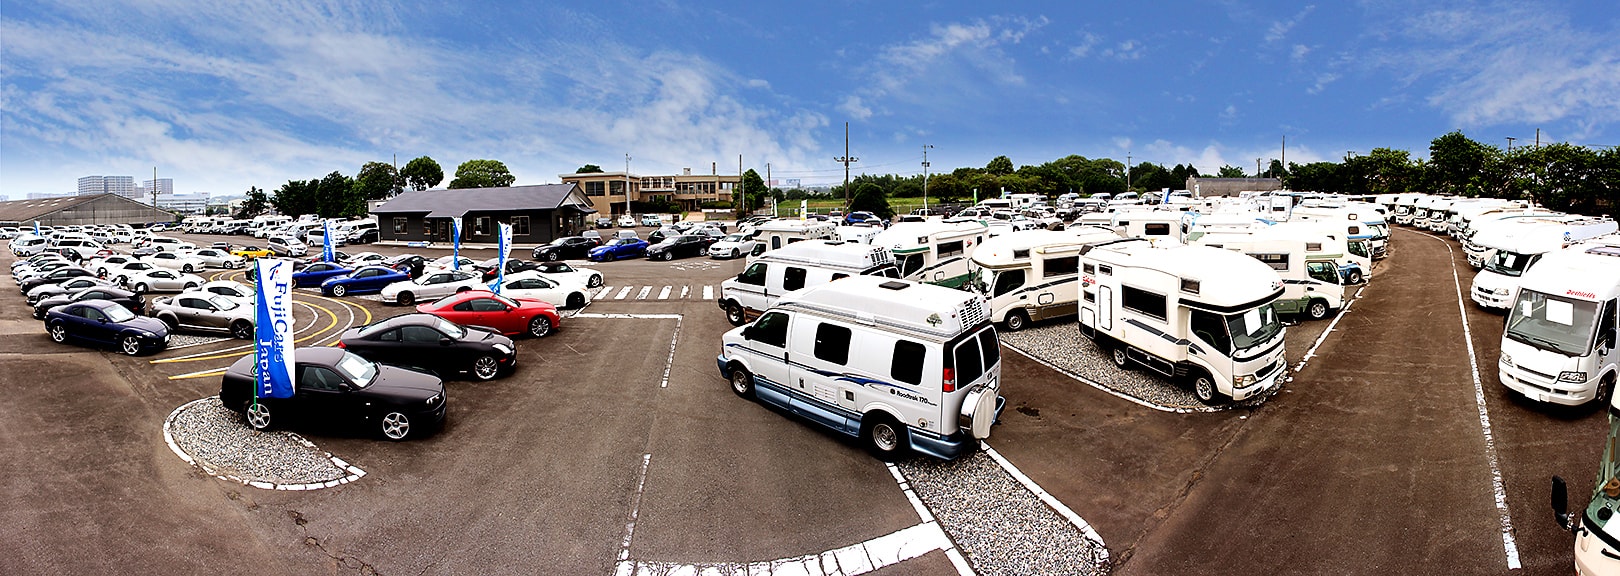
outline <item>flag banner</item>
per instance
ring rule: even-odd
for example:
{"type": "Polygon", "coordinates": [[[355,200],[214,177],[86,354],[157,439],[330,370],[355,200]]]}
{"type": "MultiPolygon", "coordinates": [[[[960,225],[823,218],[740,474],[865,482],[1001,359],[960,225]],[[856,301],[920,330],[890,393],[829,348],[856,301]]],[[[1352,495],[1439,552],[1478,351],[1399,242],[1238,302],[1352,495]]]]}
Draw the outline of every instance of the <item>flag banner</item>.
{"type": "Polygon", "coordinates": [[[512,231],[511,224],[507,223],[500,223],[498,226],[498,238],[497,277],[495,282],[490,285],[493,292],[497,294],[501,294],[501,287],[504,282],[504,276],[507,265],[507,260],[511,247],[511,239],[512,231]]]}
{"type": "Polygon", "coordinates": [[[256,397],[290,398],[296,390],[293,375],[294,357],[292,302],[292,262],[278,259],[262,258],[255,260],[256,322],[255,327],[256,397]]]}
{"type": "Polygon", "coordinates": [[[452,268],[459,271],[459,250],[461,239],[462,217],[452,218],[453,254],[452,268]]]}
{"type": "Polygon", "coordinates": [[[1160,204],[1169,204],[1171,197],[1171,189],[1167,187],[1163,188],[1163,192],[1160,204]]]}
{"type": "Polygon", "coordinates": [[[34,234],[37,236],[42,236],[39,223],[37,220],[33,222],[34,234]]]}
{"type": "Polygon", "coordinates": [[[801,200],[800,213],[801,221],[807,220],[808,216],[808,204],[807,200],[801,200]]]}
{"type": "Polygon", "coordinates": [[[335,262],[334,243],[329,220],[322,220],[323,234],[323,261],[330,262],[335,262]]]}

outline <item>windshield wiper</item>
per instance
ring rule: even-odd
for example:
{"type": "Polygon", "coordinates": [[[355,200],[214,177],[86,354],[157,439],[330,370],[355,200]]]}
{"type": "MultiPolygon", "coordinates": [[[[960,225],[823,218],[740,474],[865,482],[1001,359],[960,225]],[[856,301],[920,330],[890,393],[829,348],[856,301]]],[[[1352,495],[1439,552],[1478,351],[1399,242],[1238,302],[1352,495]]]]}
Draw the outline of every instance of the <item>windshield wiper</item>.
{"type": "Polygon", "coordinates": [[[1557,343],[1546,338],[1520,332],[1509,330],[1509,334],[1541,345],[1550,350],[1559,351],[1563,350],[1557,343]]]}

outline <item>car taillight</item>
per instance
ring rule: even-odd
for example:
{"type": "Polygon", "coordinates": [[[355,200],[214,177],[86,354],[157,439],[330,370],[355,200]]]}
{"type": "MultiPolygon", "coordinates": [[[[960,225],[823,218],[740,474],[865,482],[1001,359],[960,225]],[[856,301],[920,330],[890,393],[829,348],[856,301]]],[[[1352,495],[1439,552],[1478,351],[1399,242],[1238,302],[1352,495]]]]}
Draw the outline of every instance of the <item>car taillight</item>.
{"type": "Polygon", "coordinates": [[[954,392],[956,388],[955,373],[953,368],[944,368],[942,376],[942,391],[947,393],[954,392]]]}
{"type": "Polygon", "coordinates": [[[337,342],[337,347],[341,349],[346,349],[346,345],[341,340],[337,342]]]}

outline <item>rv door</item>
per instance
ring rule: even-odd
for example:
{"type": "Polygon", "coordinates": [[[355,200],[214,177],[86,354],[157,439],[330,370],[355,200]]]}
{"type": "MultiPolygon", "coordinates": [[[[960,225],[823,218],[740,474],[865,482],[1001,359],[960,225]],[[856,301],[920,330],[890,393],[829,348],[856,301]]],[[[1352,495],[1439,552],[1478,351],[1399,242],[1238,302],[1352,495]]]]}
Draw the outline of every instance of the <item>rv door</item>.
{"type": "Polygon", "coordinates": [[[1105,332],[1111,332],[1112,328],[1112,291],[1110,286],[1099,286],[1098,293],[1098,327],[1105,332]]]}

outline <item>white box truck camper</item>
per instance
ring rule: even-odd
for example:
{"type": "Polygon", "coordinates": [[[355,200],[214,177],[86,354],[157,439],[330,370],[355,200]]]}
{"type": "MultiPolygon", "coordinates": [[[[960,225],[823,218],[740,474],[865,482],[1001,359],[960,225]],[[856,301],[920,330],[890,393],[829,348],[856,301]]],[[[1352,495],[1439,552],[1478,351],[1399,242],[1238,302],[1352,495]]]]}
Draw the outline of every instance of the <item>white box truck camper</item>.
{"type": "Polygon", "coordinates": [[[1520,219],[1520,225],[1490,229],[1490,235],[1483,231],[1477,238],[1477,244],[1496,249],[1495,253],[1488,258],[1473,280],[1470,291],[1470,298],[1483,308],[1502,310],[1508,307],[1524,273],[1533,267],[1543,255],[1563,248],[1573,243],[1617,232],[1617,222],[1606,218],[1579,218],[1552,222],[1520,219]]]}
{"type": "Polygon", "coordinates": [[[948,223],[938,221],[896,223],[874,238],[871,244],[890,248],[902,278],[956,288],[967,282],[969,273],[969,255],[990,236],[988,227],[975,221],[948,223]]]}
{"type": "Polygon", "coordinates": [[[1322,319],[1335,310],[1342,308],[1345,299],[1346,283],[1339,260],[1343,255],[1324,251],[1323,247],[1331,245],[1325,237],[1297,236],[1293,237],[1234,233],[1215,233],[1201,235],[1194,244],[1235,251],[1256,259],[1274,269],[1283,280],[1284,293],[1273,305],[1277,312],[1283,314],[1303,314],[1312,319],[1322,319]]]}
{"type": "Polygon", "coordinates": [[[846,277],[866,275],[900,278],[892,255],[886,247],[823,240],[796,243],[769,251],[751,261],[742,273],[721,283],[721,291],[717,303],[733,325],[742,325],[776,303],[785,293],[823,284],[846,277]]]}
{"type": "Polygon", "coordinates": [[[971,293],[915,282],[867,276],[825,284],[786,296],[750,325],[726,332],[716,364],[737,395],[755,399],[857,439],[873,454],[887,461],[910,451],[948,460],[977,450],[1005,404],[998,394],[1001,368],[998,339],[982,299],[971,293]]]}
{"type": "Polygon", "coordinates": [[[1504,386],[1535,401],[1571,405],[1594,401],[1609,404],[1616,384],[1617,342],[1617,308],[1620,304],[1620,237],[1610,237],[1600,241],[1578,244],[1546,255],[1520,278],[1521,283],[1508,314],[1500,345],[1499,380],[1504,386]]]}
{"type": "Polygon", "coordinates": [[[1072,315],[1076,312],[1079,283],[1078,253],[1086,243],[1116,240],[1120,237],[1110,229],[1082,227],[1063,231],[1034,230],[1011,233],[988,239],[973,252],[970,264],[970,288],[988,300],[992,322],[1003,324],[1009,331],[1021,330],[1030,322],[1072,315]]]}
{"type": "Polygon", "coordinates": [[[1284,330],[1272,303],[1284,294],[1282,280],[1274,270],[1255,259],[1232,251],[1204,246],[1157,248],[1135,239],[1087,246],[1081,253],[1082,285],[1079,319],[1081,333],[1097,342],[1123,370],[1136,363],[1175,380],[1188,382],[1198,400],[1211,404],[1254,398],[1276,387],[1286,369],[1284,330]]]}
{"type": "Polygon", "coordinates": [[[779,249],[787,245],[807,240],[824,239],[831,240],[835,237],[836,225],[829,221],[778,219],[761,223],[754,229],[756,242],[761,243],[766,251],[779,249]]]}

